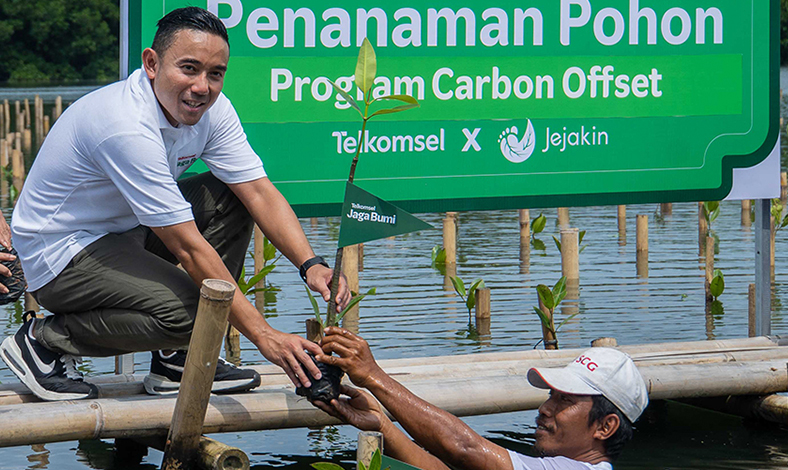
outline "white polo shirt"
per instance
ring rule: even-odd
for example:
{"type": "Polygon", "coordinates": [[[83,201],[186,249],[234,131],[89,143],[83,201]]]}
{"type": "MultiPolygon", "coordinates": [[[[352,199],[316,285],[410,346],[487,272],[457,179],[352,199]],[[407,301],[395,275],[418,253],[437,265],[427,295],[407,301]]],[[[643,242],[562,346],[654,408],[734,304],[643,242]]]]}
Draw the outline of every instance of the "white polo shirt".
{"type": "Polygon", "coordinates": [[[202,159],[217,178],[226,183],[238,183],[252,181],[266,176],[261,160],[251,148],[235,111],[228,99],[222,94],[196,125],[173,127],[167,120],[156,99],[148,76],[140,68],[128,78],[90,93],[69,106],[52,128],[39,152],[27,178],[12,217],[13,244],[19,254],[30,291],[38,290],[57,276],[74,256],[91,243],[109,233],[122,233],[140,225],[156,227],[167,226],[193,220],[190,204],[184,199],[175,180],[198,159],[202,159]]]}
{"type": "Polygon", "coordinates": [[[509,450],[508,452],[512,462],[514,470],[613,470],[612,465],[608,462],[602,462],[595,464],[573,460],[565,457],[553,457],[537,458],[523,455],[509,450]]]}

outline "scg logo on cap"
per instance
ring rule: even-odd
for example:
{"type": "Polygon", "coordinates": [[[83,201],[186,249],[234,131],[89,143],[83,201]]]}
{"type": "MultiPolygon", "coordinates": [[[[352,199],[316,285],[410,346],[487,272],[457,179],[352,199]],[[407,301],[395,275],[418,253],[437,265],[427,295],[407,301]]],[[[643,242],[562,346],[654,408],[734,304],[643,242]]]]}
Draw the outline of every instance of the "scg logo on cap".
{"type": "Polygon", "coordinates": [[[588,357],[584,355],[581,355],[574,361],[584,366],[590,371],[592,372],[597,369],[598,365],[594,362],[588,357]]]}

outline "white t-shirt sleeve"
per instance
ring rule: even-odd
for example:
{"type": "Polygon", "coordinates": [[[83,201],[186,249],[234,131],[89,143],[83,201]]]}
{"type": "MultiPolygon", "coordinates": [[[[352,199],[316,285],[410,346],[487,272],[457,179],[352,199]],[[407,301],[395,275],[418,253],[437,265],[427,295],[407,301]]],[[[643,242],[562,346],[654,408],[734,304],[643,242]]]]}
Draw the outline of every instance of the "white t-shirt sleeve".
{"type": "Polygon", "coordinates": [[[510,450],[508,452],[512,462],[514,470],[612,470],[612,466],[607,461],[597,465],[593,465],[585,462],[581,462],[564,457],[556,457],[536,458],[517,453],[510,450]]]}
{"type": "Polygon", "coordinates": [[[210,111],[210,135],[201,157],[213,174],[222,181],[229,184],[247,182],[262,178],[266,176],[261,160],[251,147],[248,141],[236,112],[229,100],[224,95],[220,94],[210,111]]]}
{"type": "Polygon", "coordinates": [[[142,225],[153,227],[163,227],[193,220],[191,206],[183,197],[170,171],[164,147],[161,143],[147,136],[132,132],[123,132],[114,134],[100,142],[92,154],[96,164],[115,185],[142,225]]]}

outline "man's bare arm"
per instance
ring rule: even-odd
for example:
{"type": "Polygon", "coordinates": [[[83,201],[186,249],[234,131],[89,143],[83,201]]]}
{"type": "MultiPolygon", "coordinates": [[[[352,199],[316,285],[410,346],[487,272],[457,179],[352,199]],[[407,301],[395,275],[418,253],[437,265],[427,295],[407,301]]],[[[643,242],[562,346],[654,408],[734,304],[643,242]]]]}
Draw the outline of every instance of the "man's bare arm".
{"type": "Polygon", "coordinates": [[[512,470],[511,460],[506,449],[493,443],[479,435],[457,417],[419,398],[383,371],[375,361],[367,343],[363,339],[344,329],[332,327],[327,329],[322,344],[323,351],[327,354],[334,353],[339,356],[320,355],[317,360],[338,366],[344,370],[354,384],[368,389],[415,440],[428,451],[444,462],[459,468],[471,470],[512,470]]]}
{"type": "MultiPolygon", "coordinates": [[[[301,383],[305,386],[310,386],[300,364],[306,365],[313,377],[319,377],[320,373],[304,350],[319,354],[320,350],[315,344],[295,335],[286,334],[272,328],[265,319],[243,295],[238,294],[234,296],[230,314],[230,323],[255,344],[264,356],[273,363],[281,367],[295,384],[301,383]]],[[[235,281],[214,249],[203,237],[193,221],[165,227],[151,227],[152,231],[159,237],[168,249],[178,260],[197,285],[201,285],[202,281],[207,278],[222,279],[235,285],[235,281]]]]}
{"type": "MultiPolygon", "coordinates": [[[[274,246],[297,267],[301,266],[305,261],[315,256],[298,220],[289,204],[268,178],[263,178],[253,181],[228,185],[245,206],[254,220],[274,246]]],[[[320,293],[327,303],[330,297],[330,282],[333,271],[321,265],[315,265],[307,271],[307,284],[312,290],[320,293]]],[[[344,308],[350,298],[345,279],[341,279],[337,302],[340,308],[344,308]]]]}

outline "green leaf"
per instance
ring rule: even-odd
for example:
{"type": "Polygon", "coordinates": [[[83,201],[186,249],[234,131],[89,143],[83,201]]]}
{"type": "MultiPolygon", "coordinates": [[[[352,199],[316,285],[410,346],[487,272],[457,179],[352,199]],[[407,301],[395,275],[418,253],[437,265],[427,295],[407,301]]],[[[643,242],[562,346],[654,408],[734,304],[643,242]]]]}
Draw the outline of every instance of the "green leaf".
{"type": "Polygon", "coordinates": [[[534,234],[537,234],[543,231],[545,227],[546,223],[546,218],[543,214],[539,213],[541,214],[535,219],[534,220],[532,224],[532,230],[534,234]]]}
{"type": "Polygon", "coordinates": [[[544,312],[540,309],[536,307],[533,307],[535,312],[536,312],[540,319],[544,327],[548,330],[554,333],[553,328],[551,327],[549,319],[544,312]]]}
{"type": "Polygon", "coordinates": [[[570,320],[576,316],[579,315],[580,312],[576,312],[568,317],[562,321],[556,329],[556,331],[559,331],[562,326],[570,320]]]}
{"type": "Polygon", "coordinates": [[[432,265],[445,264],[446,260],[446,253],[444,249],[438,245],[433,247],[431,257],[432,261],[432,265]]]}
{"type": "Polygon", "coordinates": [[[416,99],[409,95],[401,94],[396,95],[389,95],[381,97],[376,99],[376,101],[383,100],[396,100],[400,101],[417,106],[420,106],[416,99]]]}
{"type": "Polygon", "coordinates": [[[715,269],[713,272],[712,278],[713,277],[717,277],[717,276],[721,277],[725,277],[724,276],[723,272],[719,269],[715,269]]]}
{"type": "Polygon", "coordinates": [[[481,278],[472,283],[470,288],[468,290],[468,296],[466,302],[466,306],[470,311],[475,305],[475,294],[477,289],[485,287],[484,282],[481,278]]]}
{"type": "Polygon", "coordinates": [[[374,453],[370,462],[369,470],[380,470],[380,468],[382,464],[382,459],[381,454],[379,449],[376,449],[374,453]]]}
{"type": "Polygon", "coordinates": [[[565,276],[562,276],[552,289],[552,293],[554,301],[554,306],[553,308],[558,306],[563,299],[565,298],[566,294],[566,284],[567,280],[565,276]]]}
{"type": "Polygon", "coordinates": [[[544,242],[538,239],[534,238],[532,241],[532,245],[533,245],[535,249],[542,251],[546,249],[544,242]]]}
{"type": "Polygon", "coordinates": [[[317,462],[319,463],[314,463],[310,466],[317,470],[345,470],[339,465],[334,463],[324,462],[317,462]]]}
{"type": "Polygon", "coordinates": [[[364,94],[366,98],[374,82],[376,74],[376,58],[374,50],[369,40],[365,38],[360,49],[355,72],[355,84],[364,94]]]}
{"type": "Polygon", "coordinates": [[[450,278],[456,292],[464,299],[466,298],[466,293],[463,281],[458,277],[451,276],[450,278]]]}
{"type": "Polygon", "coordinates": [[[307,286],[304,286],[311,303],[315,316],[317,320],[321,325],[321,329],[325,328],[322,319],[320,315],[320,309],[318,304],[315,298],[307,286]]]}
{"type": "Polygon", "coordinates": [[[348,304],[341,312],[337,314],[336,321],[337,325],[342,318],[349,310],[360,302],[367,296],[376,294],[376,288],[370,288],[366,293],[362,294],[357,294],[352,297],[348,304]]]}
{"type": "Polygon", "coordinates": [[[276,267],[275,263],[264,267],[254,276],[250,279],[249,279],[247,283],[247,287],[251,287],[256,285],[259,282],[276,267]]]}
{"type": "Polygon", "coordinates": [[[386,109],[382,109],[375,112],[369,116],[371,118],[378,115],[398,113],[404,111],[420,106],[417,104],[410,104],[408,105],[404,105],[386,109]]]}
{"type": "Polygon", "coordinates": [[[780,228],[784,228],[787,224],[788,226],[788,215],[786,215],[783,219],[779,226],[780,228]]]}
{"type": "Polygon", "coordinates": [[[556,236],[552,236],[552,238],[559,252],[561,251],[561,243],[557,238],[556,236]]]}
{"type": "Polygon", "coordinates": [[[267,240],[267,238],[264,238],[264,244],[263,255],[266,262],[271,260],[275,258],[276,254],[276,249],[274,245],[267,240]]]}
{"type": "Polygon", "coordinates": [[[709,223],[714,222],[719,215],[720,211],[719,207],[717,207],[717,208],[713,210],[709,216],[709,223]]]}
{"type": "Polygon", "coordinates": [[[342,97],[346,101],[363,117],[363,113],[355,100],[348,92],[344,90],[340,87],[334,82],[329,79],[329,82],[334,88],[342,97]]]}
{"type": "Polygon", "coordinates": [[[715,299],[721,295],[724,291],[724,280],[723,276],[715,276],[712,280],[710,284],[710,292],[715,299]]]}
{"type": "Polygon", "coordinates": [[[547,309],[552,311],[555,306],[553,294],[550,289],[550,288],[543,284],[537,285],[537,292],[539,297],[544,305],[547,309]]]}
{"type": "Polygon", "coordinates": [[[241,292],[241,293],[245,295],[248,288],[249,287],[246,281],[245,276],[245,267],[242,267],[242,270],[238,279],[237,284],[241,292]]]}
{"type": "Polygon", "coordinates": [[[582,242],[586,234],[586,230],[583,230],[579,232],[578,237],[578,244],[579,246],[582,242]]]}

